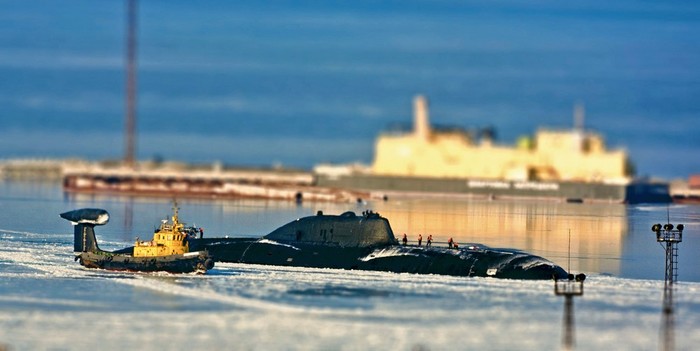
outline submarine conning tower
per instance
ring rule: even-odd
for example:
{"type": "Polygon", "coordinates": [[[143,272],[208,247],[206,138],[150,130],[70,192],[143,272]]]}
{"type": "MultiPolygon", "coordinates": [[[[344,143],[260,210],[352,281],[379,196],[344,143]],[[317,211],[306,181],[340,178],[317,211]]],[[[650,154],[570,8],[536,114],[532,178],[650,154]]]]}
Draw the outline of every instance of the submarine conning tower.
{"type": "Polygon", "coordinates": [[[94,226],[105,225],[109,220],[109,215],[107,211],[102,209],[87,208],[60,213],[60,217],[70,221],[74,227],[74,252],[90,252],[101,251],[97,243],[94,231],[94,226]]]}
{"type": "Polygon", "coordinates": [[[320,210],[316,216],[303,217],[280,227],[263,238],[281,242],[328,245],[335,245],[345,247],[372,247],[396,244],[396,239],[387,219],[371,211],[365,211],[360,217],[350,210],[340,215],[324,215],[320,210]]]}

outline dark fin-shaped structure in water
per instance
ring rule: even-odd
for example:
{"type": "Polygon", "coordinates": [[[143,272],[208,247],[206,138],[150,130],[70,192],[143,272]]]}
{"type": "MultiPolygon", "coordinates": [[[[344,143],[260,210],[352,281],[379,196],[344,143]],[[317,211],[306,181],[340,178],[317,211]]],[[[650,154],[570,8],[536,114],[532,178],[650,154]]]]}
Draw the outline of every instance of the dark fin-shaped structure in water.
{"type": "Polygon", "coordinates": [[[96,252],[101,251],[98,246],[94,231],[94,227],[98,225],[105,225],[109,220],[109,215],[107,211],[102,209],[80,209],[59,214],[61,217],[71,222],[74,226],[74,252],[96,252]]]}

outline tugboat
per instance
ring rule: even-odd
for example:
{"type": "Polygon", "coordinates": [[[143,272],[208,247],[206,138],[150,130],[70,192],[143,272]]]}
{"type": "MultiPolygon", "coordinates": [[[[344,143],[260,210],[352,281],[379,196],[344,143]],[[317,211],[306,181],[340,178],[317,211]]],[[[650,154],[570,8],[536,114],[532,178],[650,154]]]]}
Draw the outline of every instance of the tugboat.
{"type": "Polygon", "coordinates": [[[202,238],[190,240],[191,249],[207,250],[216,261],[254,264],[384,271],[400,273],[434,274],[475,277],[488,277],[514,279],[565,279],[568,275],[563,268],[544,258],[517,250],[495,249],[478,244],[444,247],[400,245],[394,234],[387,219],[370,210],[364,211],[361,216],[349,211],[339,215],[325,215],[320,211],[314,216],[304,217],[290,222],[260,238],[202,238]]]}
{"type": "Polygon", "coordinates": [[[173,273],[204,273],[208,270],[213,268],[214,262],[205,250],[190,252],[189,241],[194,235],[193,228],[187,227],[179,221],[177,208],[174,204],[173,209],[174,213],[170,222],[163,220],[150,241],[142,241],[137,239],[134,246],[114,251],[105,251],[100,249],[95,236],[94,227],[106,224],[109,220],[109,213],[103,209],[85,208],[62,213],[61,217],[71,222],[74,227],[74,244],[75,260],[87,268],[97,268],[111,270],[149,272],[163,271],[173,273]]]}

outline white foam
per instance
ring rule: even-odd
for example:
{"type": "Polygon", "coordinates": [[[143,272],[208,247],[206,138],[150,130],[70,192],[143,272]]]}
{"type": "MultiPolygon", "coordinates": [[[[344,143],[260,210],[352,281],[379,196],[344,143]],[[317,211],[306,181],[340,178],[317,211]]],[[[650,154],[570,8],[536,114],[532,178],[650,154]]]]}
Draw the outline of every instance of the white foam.
{"type": "MultiPolygon", "coordinates": [[[[227,263],[219,263],[207,275],[154,273],[113,273],[81,267],[71,259],[72,244],[38,240],[38,234],[28,243],[0,236],[0,341],[12,349],[208,349],[279,349],[448,349],[465,347],[471,349],[558,349],[561,341],[563,299],[553,295],[553,282],[424,275],[227,263]],[[171,307],[142,305],[136,310],[122,308],[141,300],[178,301],[171,307]],[[84,297],[100,293],[101,304],[84,297]],[[81,291],[78,286],[99,287],[98,291],[81,291]],[[154,330],[167,331],[166,338],[154,330]],[[12,306],[26,306],[23,310],[12,306]]],[[[590,274],[585,283],[585,295],[575,300],[577,350],[615,349],[620,350],[656,349],[661,318],[662,281],[624,279],[590,274]]],[[[676,333],[677,349],[693,349],[700,341],[700,283],[681,282],[677,286],[676,333]]],[[[398,250],[380,251],[379,255],[398,255],[398,250]]]]}
{"type": "Polygon", "coordinates": [[[288,247],[298,251],[300,249],[294,246],[287,244],[280,243],[269,239],[261,239],[256,242],[259,243],[268,244],[281,246],[288,247]]]}
{"type": "Polygon", "coordinates": [[[371,253],[364,257],[358,259],[365,262],[378,258],[382,258],[400,256],[419,256],[419,255],[406,250],[399,247],[389,247],[391,248],[376,249],[371,253]]]}

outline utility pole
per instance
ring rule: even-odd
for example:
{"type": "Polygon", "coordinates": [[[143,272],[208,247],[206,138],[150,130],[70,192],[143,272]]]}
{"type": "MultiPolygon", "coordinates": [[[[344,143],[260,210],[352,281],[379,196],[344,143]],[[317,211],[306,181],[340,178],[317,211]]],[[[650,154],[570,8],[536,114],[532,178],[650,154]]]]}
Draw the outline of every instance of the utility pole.
{"type": "Polygon", "coordinates": [[[125,152],[124,161],[125,165],[131,168],[135,168],[136,148],[136,92],[137,78],[136,55],[137,8],[137,0],[126,0],[127,19],[126,28],[127,33],[126,44],[126,95],[125,118],[125,152]]]}

